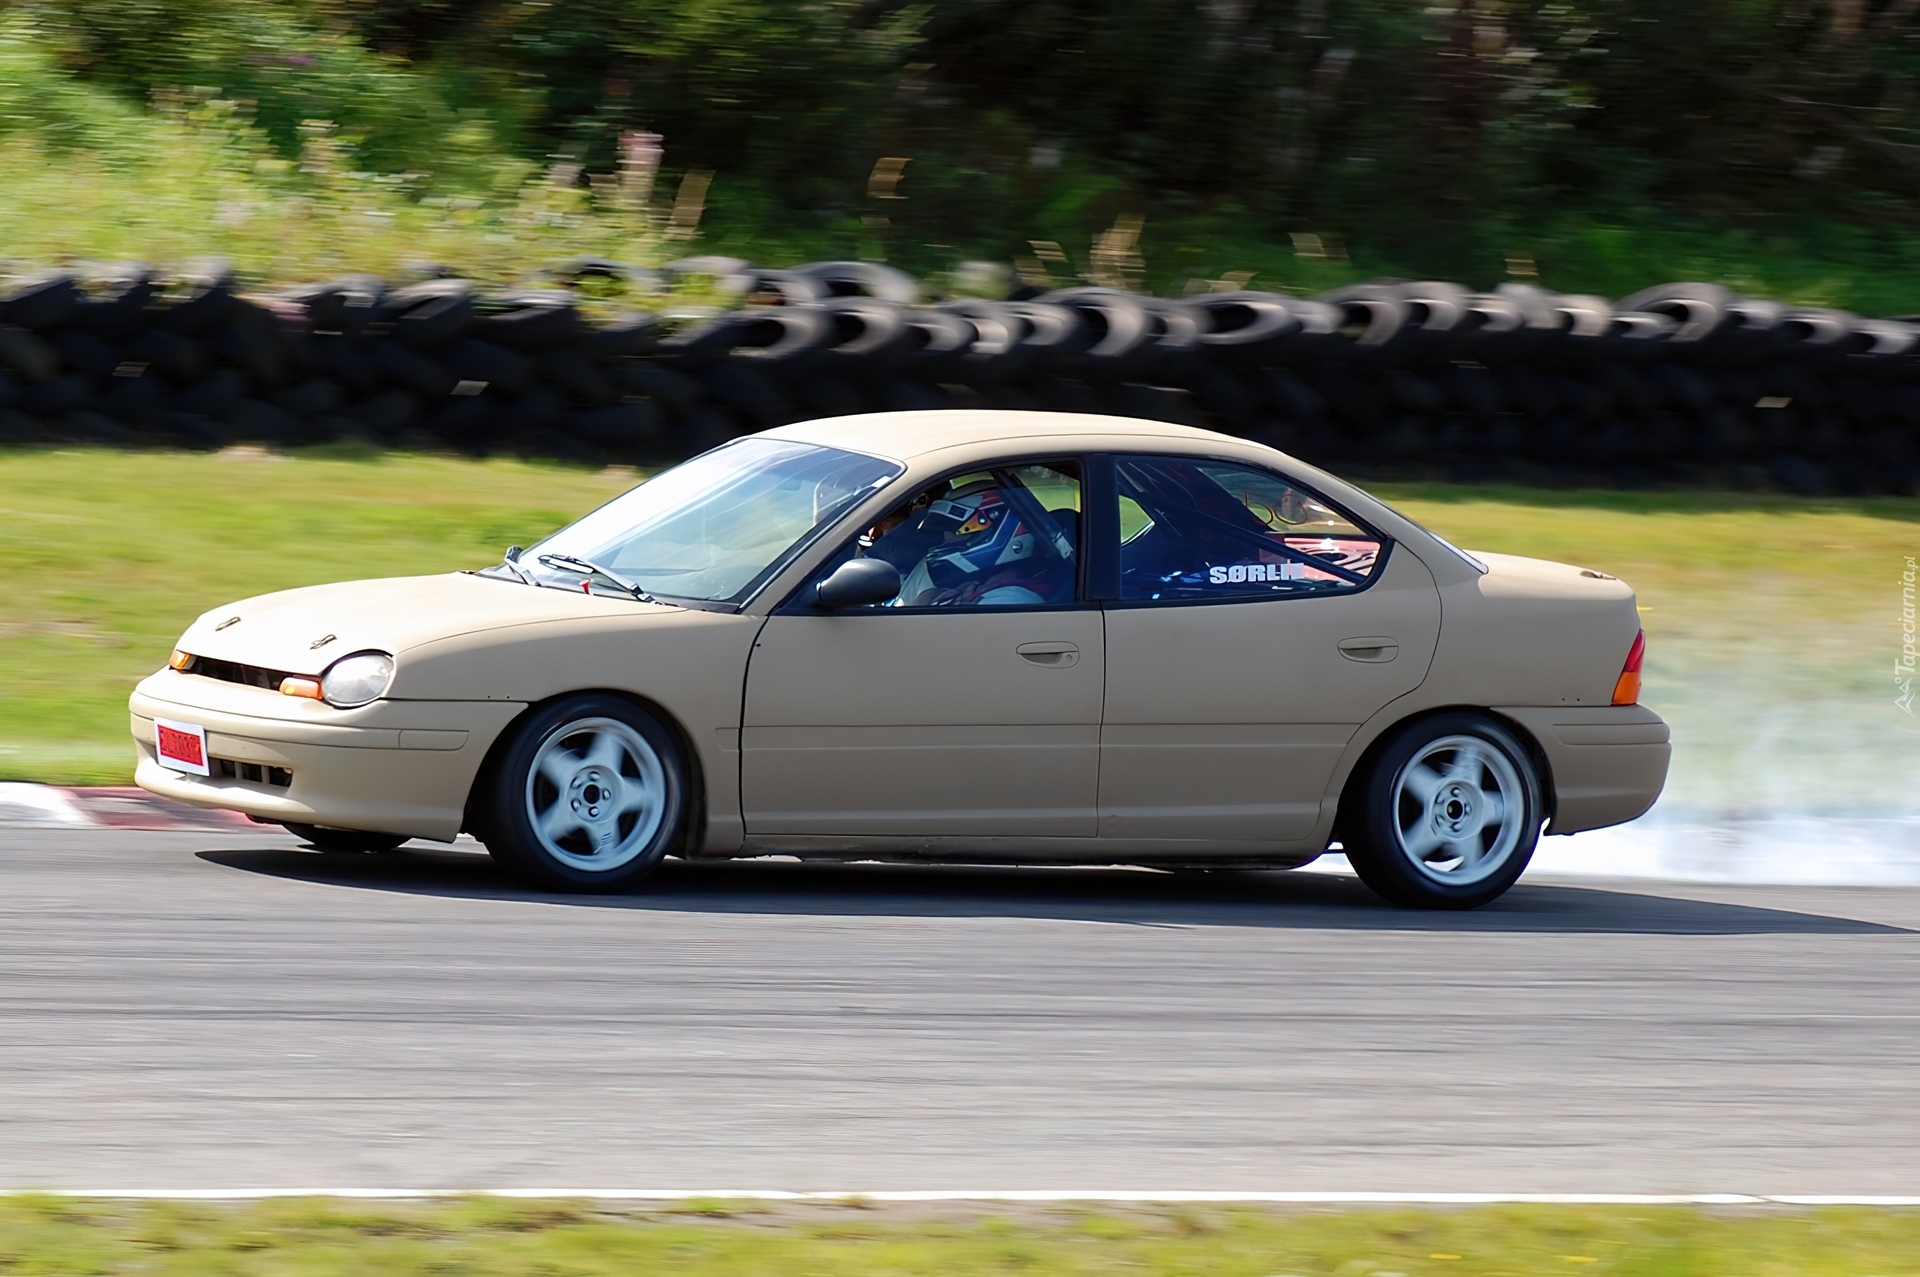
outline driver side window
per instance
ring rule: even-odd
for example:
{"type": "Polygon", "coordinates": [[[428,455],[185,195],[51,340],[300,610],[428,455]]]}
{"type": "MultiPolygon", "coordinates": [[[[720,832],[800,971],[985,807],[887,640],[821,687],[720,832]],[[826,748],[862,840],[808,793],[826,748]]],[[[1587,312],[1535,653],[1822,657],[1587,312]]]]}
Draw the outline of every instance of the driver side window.
{"type": "Polygon", "coordinates": [[[988,468],[943,479],[890,511],[823,566],[814,581],[821,581],[852,557],[884,559],[899,571],[903,585],[897,596],[873,609],[933,608],[1040,607],[1074,603],[1078,591],[1082,489],[1078,467],[1065,462],[988,468]]]}

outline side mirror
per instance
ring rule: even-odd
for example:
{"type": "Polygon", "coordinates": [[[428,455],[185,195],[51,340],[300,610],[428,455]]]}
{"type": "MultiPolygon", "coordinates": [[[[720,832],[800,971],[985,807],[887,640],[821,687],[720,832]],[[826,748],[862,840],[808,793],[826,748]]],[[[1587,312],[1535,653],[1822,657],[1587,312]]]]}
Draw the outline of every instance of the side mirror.
{"type": "Polygon", "coordinates": [[[886,602],[899,594],[903,582],[898,569],[883,559],[859,558],[847,561],[817,585],[812,602],[817,608],[834,609],[867,606],[886,602]]]}

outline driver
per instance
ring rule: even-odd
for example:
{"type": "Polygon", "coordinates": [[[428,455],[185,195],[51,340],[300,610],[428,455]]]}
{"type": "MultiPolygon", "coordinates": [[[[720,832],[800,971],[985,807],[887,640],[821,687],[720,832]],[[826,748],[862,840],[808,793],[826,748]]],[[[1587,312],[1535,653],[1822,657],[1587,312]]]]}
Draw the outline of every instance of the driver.
{"type": "Polygon", "coordinates": [[[914,527],[917,541],[931,534],[932,542],[903,580],[902,590],[893,606],[1011,605],[1044,603],[1057,586],[1036,552],[1036,538],[990,480],[977,480],[930,502],[918,520],[891,531],[875,545],[873,554],[893,560],[888,543],[914,527]]]}

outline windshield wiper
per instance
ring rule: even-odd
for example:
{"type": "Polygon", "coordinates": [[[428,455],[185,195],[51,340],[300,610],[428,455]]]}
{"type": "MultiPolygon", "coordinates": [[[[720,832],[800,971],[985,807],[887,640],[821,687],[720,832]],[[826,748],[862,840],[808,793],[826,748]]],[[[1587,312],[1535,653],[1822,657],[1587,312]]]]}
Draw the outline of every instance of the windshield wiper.
{"type": "Polygon", "coordinates": [[[522,582],[531,586],[537,586],[538,582],[526,570],[519,566],[519,557],[521,553],[521,547],[514,545],[508,547],[499,566],[505,567],[512,571],[522,582]]]}
{"type": "Polygon", "coordinates": [[[659,602],[639,585],[602,566],[585,559],[570,555],[549,553],[538,556],[538,561],[544,565],[578,573],[587,576],[598,575],[631,594],[638,601],[649,603],[659,602]]]}

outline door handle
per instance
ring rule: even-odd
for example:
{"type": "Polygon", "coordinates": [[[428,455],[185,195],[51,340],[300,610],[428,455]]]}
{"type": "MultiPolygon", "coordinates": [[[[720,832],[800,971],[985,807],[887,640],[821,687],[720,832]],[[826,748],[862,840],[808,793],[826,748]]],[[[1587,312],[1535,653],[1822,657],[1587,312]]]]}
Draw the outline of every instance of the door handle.
{"type": "Polygon", "coordinates": [[[1342,639],[1337,646],[1342,656],[1351,660],[1368,663],[1382,663],[1394,660],[1398,654],[1399,646],[1396,639],[1389,637],[1371,636],[1342,639]]]}
{"type": "Polygon", "coordinates": [[[1058,641],[1026,642],[1015,647],[1017,654],[1029,662],[1043,667],[1062,668],[1071,667],[1078,662],[1079,648],[1074,643],[1058,641]]]}

